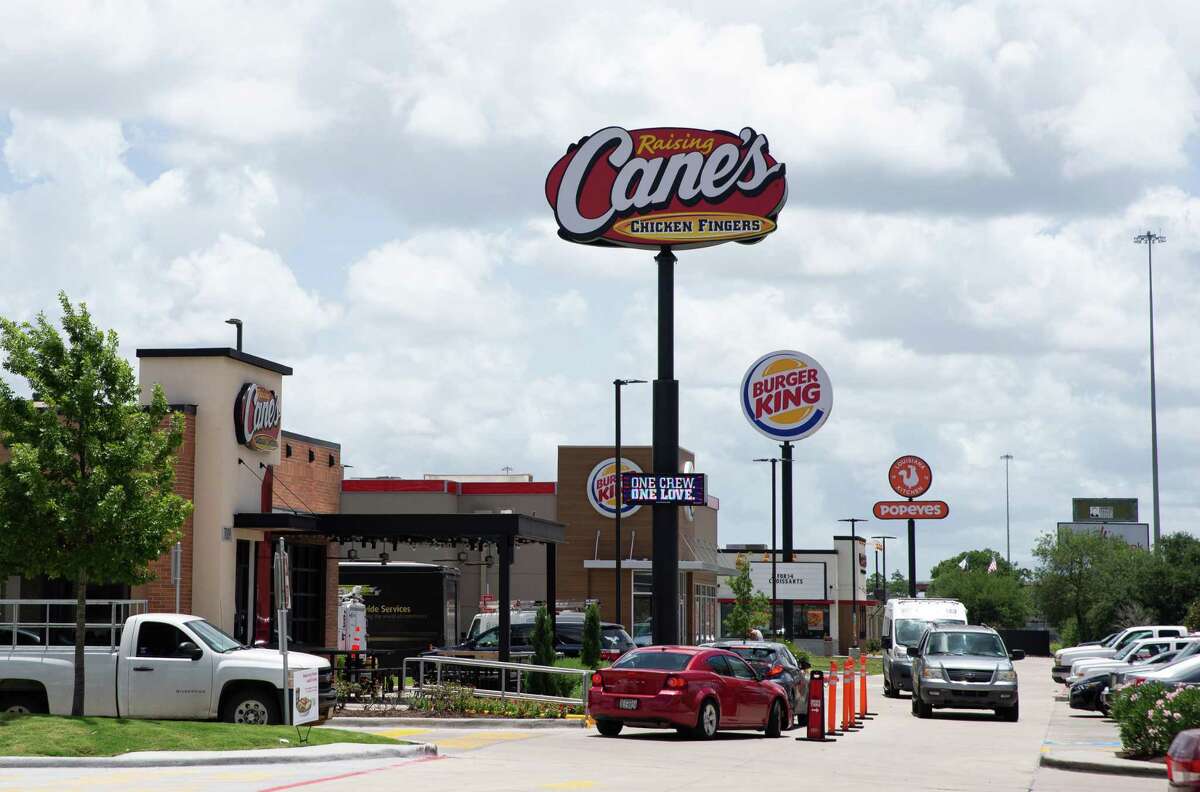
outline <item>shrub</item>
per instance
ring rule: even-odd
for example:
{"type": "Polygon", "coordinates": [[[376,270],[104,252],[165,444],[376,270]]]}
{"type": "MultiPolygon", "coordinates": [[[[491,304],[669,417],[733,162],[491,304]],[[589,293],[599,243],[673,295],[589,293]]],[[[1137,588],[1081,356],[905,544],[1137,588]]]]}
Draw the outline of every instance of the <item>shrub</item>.
{"type": "MultiPolygon", "coordinates": [[[[533,649],[532,665],[554,666],[556,661],[555,638],[548,612],[544,606],[538,609],[531,638],[533,649]]],[[[526,690],[530,693],[555,696],[560,695],[560,675],[533,672],[528,674],[526,690]]]]}
{"type": "Polygon", "coordinates": [[[865,642],[864,649],[867,654],[879,654],[882,650],[882,646],[879,639],[871,639],[865,642]]]}
{"type": "Polygon", "coordinates": [[[586,668],[595,669],[599,666],[601,650],[601,629],[597,604],[593,603],[587,606],[583,630],[581,653],[580,655],[582,663],[586,668]]]}
{"type": "Polygon", "coordinates": [[[420,696],[413,698],[410,704],[412,711],[438,715],[467,717],[486,716],[517,718],[562,718],[569,714],[581,714],[581,707],[545,702],[478,697],[474,695],[471,688],[453,684],[427,688],[420,696]]]}
{"type": "Polygon", "coordinates": [[[1161,683],[1152,682],[1137,686],[1125,686],[1112,695],[1111,715],[1118,722],[1123,746],[1128,755],[1140,757],[1157,757],[1165,755],[1174,737],[1181,731],[1200,727],[1200,686],[1187,686],[1168,691],[1161,683]]]}
{"type": "Polygon", "coordinates": [[[1191,604],[1184,618],[1184,623],[1191,632],[1200,632],[1200,598],[1191,604]]]}

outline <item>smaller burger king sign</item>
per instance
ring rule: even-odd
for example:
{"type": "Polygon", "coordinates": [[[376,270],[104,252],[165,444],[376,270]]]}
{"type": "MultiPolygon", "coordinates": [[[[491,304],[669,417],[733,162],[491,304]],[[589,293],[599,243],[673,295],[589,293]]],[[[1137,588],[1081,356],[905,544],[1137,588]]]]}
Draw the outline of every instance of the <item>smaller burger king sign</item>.
{"type": "Polygon", "coordinates": [[[817,432],[827,419],[832,408],[832,387],[826,372],[815,359],[796,351],[782,350],[766,354],[753,363],[742,380],[741,399],[743,412],[753,427],[766,436],[779,441],[796,441],[817,432]]]}
{"type": "Polygon", "coordinates": [[[753,243],[775,230],[777,217],[787,198],[785,167],[770,155],[767,137],[746,126],[737,134],[728,131],[667,127],[627,130],[613,125],[581,139],[552,167],[545,185],[546,196],[555,213],[561,238],[578,243],[656,249],[663,246],[681,249],[713,245],[729,241],[753,243]]]}
{"type": "MultiPolygon", "coordinates": [[[[617,494],[619,483],[615,458],[608,458],[598,463],[589,474],[587,480],[587,497],[592,506],[601,514],[610,518],[615,518],[616,513],[617,494]]],[[[643,473],[642,467],[624,457],[621,461],[621,473],[643,473]]],[[[622,500],[621,517],[627,517],[638,511],[641,507],[622,500]]]]}

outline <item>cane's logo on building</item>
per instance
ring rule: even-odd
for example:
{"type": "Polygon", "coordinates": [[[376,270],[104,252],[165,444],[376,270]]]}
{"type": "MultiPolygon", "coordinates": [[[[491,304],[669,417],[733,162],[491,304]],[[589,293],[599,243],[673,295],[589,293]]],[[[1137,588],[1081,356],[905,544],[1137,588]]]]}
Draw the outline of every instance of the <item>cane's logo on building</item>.
{"type": "Polygon", "coordinates": [[[238,443],[259,451],[266,451],[278,448],[281,423],[281,414],[278,395],[273,391],[253,383],[246,383],[239,392],[234,404],[234,417],[235,431],[238,443]]]}
{"type": "Polygon", "coordinates": [[[605,128],[574,143],[549,172],[545,189],[564,239],[585,244],[614,245],[657,249],[665,245],[675,248],[701,247],[731,241],[754,243],[776,229],[777,217],[787,198],[785,167],[770,155],[767,138],[747,126],[738,133],[671,127],[628,130],[616,126],[605,128]]]}
{"type": "Polygon", "coordinates": [[[788,349],[765,354],[751,366],[743,379],[741,397],[743,412],[753,427],[763,434],[775,440],[792,441],[802,439],[816,432],[828,418],[832,404],[832,388],[827,374],[817,361],[806,355],[788,349]]]}
{"type": "MultiPolygon", "coordinates": [[[[619,481],[615,458],[608,458],[598,463],[592,470],[587,479],[587,497],[592,506],[601,514],[610,518],[615,518],[616,514],[617,493],[619,488],[619,481]]],[[[628,459],[623,457],[621,468],[622,472],[642,473],[640,466],[628,459]]],[[[635,513],[642,507],[622,502],[621,516],[626,517],[635,513]]]]}

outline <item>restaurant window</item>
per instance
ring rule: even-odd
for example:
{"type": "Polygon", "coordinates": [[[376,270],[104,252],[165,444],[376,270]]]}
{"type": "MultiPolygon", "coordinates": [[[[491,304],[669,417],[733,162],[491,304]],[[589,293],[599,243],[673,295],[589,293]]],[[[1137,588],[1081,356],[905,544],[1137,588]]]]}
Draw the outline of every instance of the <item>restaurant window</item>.
{"type": "Polygon", "coordinates": [[[696,634],[695,638],[697,643],[701,643],[714,641],[718,638],[717,617],[717,586],[706,584],[696,584],[694,588],[694,606],[695,614],[694,621],[696,634]]]}
{"type": "Polygon", "coordinates": [[[652,573],[647,571],[635,571],[633,573],[633,637],[638,644],[645,645],[652,642],[652,573]]]}
{"type": "Polygon", "coordinates": [[[292,582],[292,602],[290,640],[297,644],[307,646],[324,646],[325,562],[325,547],[320,545],[292,544],[289,548],[292,582]]]}

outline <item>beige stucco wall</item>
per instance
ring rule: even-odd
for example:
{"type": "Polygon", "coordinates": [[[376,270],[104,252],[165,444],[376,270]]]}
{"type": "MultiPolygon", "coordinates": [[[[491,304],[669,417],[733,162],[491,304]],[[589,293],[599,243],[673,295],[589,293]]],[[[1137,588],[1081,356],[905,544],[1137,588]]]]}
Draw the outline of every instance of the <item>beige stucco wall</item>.
{"type": "Polygon", "coordinates": [[[232,633],[234,620],[235,542],[223,540],[223,528],[231,528],[234,513],[260,511],[262,487],[258,479],[265,473],[258,465],[279,464],[280,451],[258,452],[237,443],[233,420],[233,406],[240,388],[249,381],[277,392],[282,412],[287,410],[280,374],[227,357],[207,357],[139,357],[143,403],[149,401],[154,383],[162,385],[169,403],[184,403],[197,405],[193,569],[193,612],[232,633]],[[238,464],[239,457],[247,467],[238,464]]]}

